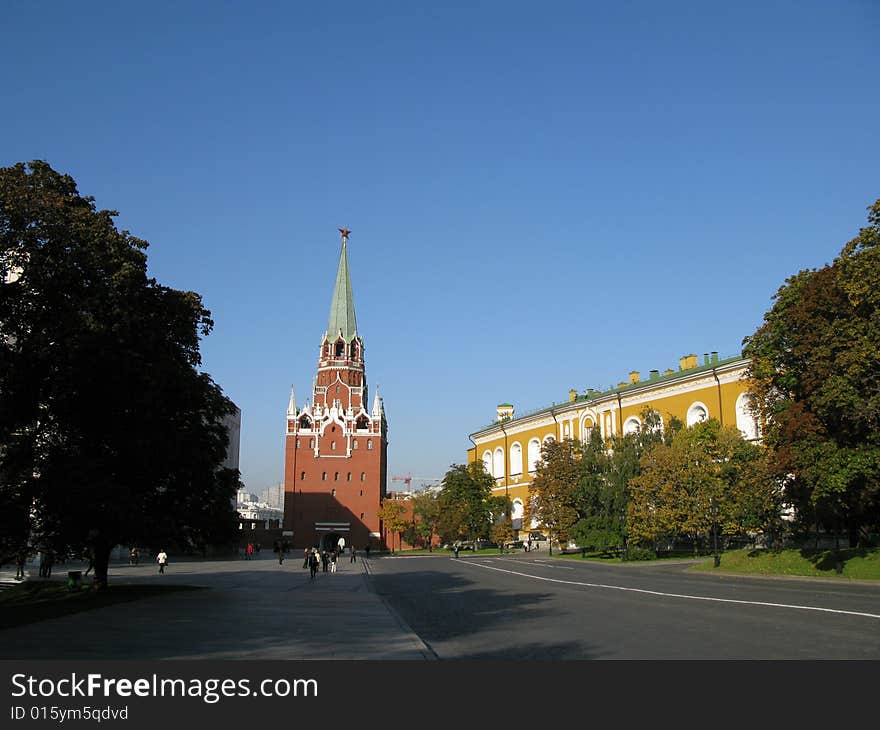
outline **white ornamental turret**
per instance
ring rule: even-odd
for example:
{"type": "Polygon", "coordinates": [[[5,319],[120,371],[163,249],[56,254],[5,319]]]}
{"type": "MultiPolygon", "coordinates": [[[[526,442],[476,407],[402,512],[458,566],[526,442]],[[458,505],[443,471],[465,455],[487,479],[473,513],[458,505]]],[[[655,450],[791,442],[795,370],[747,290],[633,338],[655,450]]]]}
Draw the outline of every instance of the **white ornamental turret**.
{"type": "Polygon", "coordinates": [[[292,384],[289,403],[287,411],[287,416],[290,418],[296,418],[296,410],[294,388],[292,384]]]}
{"type": "Polygon", "coordinates": [[[371,413],[371,417],[375,419],[379,419],[383,414],[383,410],[384,410],[381,398],[380,397],[378,385],[377,386],[372,409],[371,413]]]}

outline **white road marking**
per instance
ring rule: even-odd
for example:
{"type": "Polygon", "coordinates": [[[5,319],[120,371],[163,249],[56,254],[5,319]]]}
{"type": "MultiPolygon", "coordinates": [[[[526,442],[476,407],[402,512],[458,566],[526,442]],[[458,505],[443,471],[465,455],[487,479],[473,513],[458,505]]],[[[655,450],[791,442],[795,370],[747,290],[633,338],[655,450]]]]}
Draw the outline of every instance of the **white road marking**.
{"type": "Polygon", "coordinates": [[[574,568],[553,563],[548,562],[536,561],[531,561],[543,567],[549,567],[555,569],[575,570],[574,568]]]}
{"type": "Polygon", "coordinates": [[[880,620],[880,615],[876,614],[821,607],[744,600],[670,593],[636,588],[549,578],[490,566],[482,565],[475,561],[468,561],[467,564],[476,565],[487,569],[542,581],[571,585],[639,593],[663,597],[736,604],[794,609],[866,617],[880,620]]]}

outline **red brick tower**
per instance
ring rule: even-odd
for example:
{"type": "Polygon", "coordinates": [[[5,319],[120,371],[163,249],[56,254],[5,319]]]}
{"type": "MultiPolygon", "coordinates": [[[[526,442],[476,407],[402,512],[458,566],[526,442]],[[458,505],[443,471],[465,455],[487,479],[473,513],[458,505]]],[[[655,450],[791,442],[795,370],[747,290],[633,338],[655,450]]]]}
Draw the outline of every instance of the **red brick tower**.
{"type": "Polygon", "coordinates": [[[381,527],[377,512],[386,493],[387,457],[387,425],[382,401],[377,391],[370,407],[364,361],[364,343],[357,330],[347,252],[348,230],[341,228],[342,242],[327,331],[322,338],[312,400],[298,410],[292,387],[287,414],[287,429],[285,453],[285,487],[284,530],[293,530],[293,545],[299,548],[317,545],[323,548],[335,547],[340,537],[344,539],[346,549],[352,544],[360,551],[370,543],[374,548],[381,546],[381,527]]]}

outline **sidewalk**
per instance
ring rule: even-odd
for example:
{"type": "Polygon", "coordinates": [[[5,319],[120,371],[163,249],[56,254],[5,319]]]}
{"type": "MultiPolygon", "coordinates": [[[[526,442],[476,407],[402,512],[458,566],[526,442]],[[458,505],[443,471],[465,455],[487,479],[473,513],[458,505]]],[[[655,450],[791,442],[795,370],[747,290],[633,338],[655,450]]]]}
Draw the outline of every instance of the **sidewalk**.
{"type": "MultiPolygon", "coordinates": [[[[0,631],[0,659],[290,659],[294,660],[337,659],[431,660],[435,656],[370,587],[365,561],[341,561],[335,574],[319,572],[314,581],[302,566],[302,557],[288,557],[281,567],[271,553],[252,560],[175,562],[173,554],[165,575],[158,575],[156,565],[112,565],[109,583],[161,583],[203,586],[208,590],[182,592],[107,607],[0,631]]],[[[70,565],[53,572],[53,579],[64,580],[70,565]]],[[[0,582],[14,576],[14,568],[0,575],[0,582]]]]}

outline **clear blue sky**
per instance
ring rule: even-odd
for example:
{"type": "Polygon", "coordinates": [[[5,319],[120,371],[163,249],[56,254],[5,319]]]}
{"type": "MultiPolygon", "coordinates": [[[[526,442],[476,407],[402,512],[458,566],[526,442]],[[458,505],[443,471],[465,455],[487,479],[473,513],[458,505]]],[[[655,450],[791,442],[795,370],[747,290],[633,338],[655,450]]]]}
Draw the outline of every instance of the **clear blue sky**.
{"type": "Polygon", "coordinates": [[[104,208],[119,209],[118,225],[149,241],[150,272],[166,285],[199,291],[217,324],[203,344],[204,367],[242,409],[241,469],[247,488],[256,492],[282,479],[285,412],[291,383],[301,404],[308,396],[331,299],[341,225],[351,228],[350,258],[359,330],[365,339],[368,382],[380,386],[390,424],[389,473],[440,478],[450,463],[464,461],[468,434],[488,423],[498,402],[512,402],[522,411],[566,399],[568,388],[607,387],[632,370],[673,367],[686,352],[737,354],[787,275],[828,262],[865,221],[865,208],[880,195],[877,94],[880,5],[876,0],[724,2],[625,2],[39,3],[5,0],[2,11],[0,165],[41,158],[69,175],[104,208]]]}

